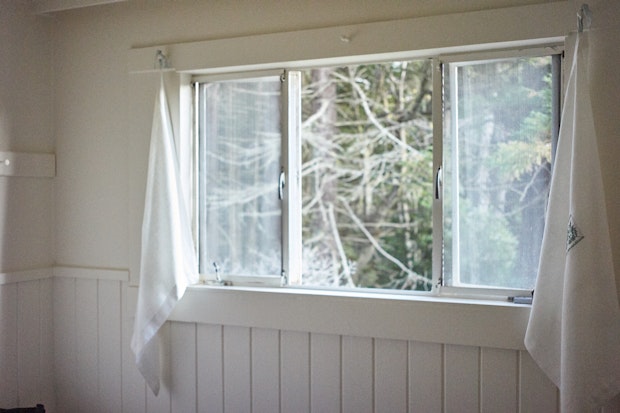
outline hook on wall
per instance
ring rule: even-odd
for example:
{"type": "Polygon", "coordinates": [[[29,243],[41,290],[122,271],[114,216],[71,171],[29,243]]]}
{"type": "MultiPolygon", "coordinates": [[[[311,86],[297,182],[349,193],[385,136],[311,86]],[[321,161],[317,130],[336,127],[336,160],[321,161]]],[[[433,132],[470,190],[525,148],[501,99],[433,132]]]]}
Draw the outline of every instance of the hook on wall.
{"type": "Polygon", "coordinates": [[[578,30],[581,34],[584,30],[589,30],[591,26],[592,18],[592,12],[588,4],[584,3],[581,7],[577,15],[578,19],[578,30]]]}
{"type": "Polygon", "coordinates": [[[171,69],[170,63],[167,56],[166,55],[162,50],[158,50],[156,51],[155,60],[155,68],[159,70],[171,69]]]}

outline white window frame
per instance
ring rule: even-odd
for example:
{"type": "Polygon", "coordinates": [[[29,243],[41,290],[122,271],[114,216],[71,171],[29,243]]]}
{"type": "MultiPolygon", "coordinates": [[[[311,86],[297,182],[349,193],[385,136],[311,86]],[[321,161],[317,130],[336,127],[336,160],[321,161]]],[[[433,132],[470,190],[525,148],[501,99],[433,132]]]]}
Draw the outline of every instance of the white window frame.
{"type": "MultiPolygon", "coordinates": [[[[443,286],[443,200],[441,196],[434,197],[432,219],[433,223],[432,290],[428,292],[401,290],[356,288],[355,289],[301,286],[301,261],[302,257],[301,196],[301,97],[298,93],[301,89],[301,76],[298,70],[280,70],[283,85],[281,117],[282,121],[282,170],[286,181],[282,203],[282,276],[238,277],[226,275],[226,282],[236,286],[249,286],[268,287],[279,286],[310,291],[361,291],[373,294],[401,294],[419,296],[429,296],[479,299],[504,301],[513,297],[527,297],[532,295],[530,290],[500,288],[481,286],[443,286]]],[[[526,48],[492,49],[481,52],[473,52],[425,57],[403,55],[399,60],[431,58],[433,67],[433,170],[435,174],[436,194],[441,194],[440,184],[443,159],[443,81],[442,66],[448,63],[489,61],[507,58],[544,56],[563,53],[563,44],[553,43],[548,45],[526,48]]],[[[273,76],[274,71],[260,71],[258,72],[242,72],[195,76],[191,81],[218,81],[273,76]]],[[[216,278],[203,276],[203,283],[214,284],[216,278]]],[[[338,61],[338,65],[346,65],[352,63],[344,58],[338,61]]],[[[367,61],[355,61],[360,65],[367,61]]],[[[369,58],[368,63],[377,61],[369,58]]],[[[294,67],[298,65],[294,62],[290,65],[294,67]]],[[[197,165],[192,170],[197,171],[197,165]]]]}

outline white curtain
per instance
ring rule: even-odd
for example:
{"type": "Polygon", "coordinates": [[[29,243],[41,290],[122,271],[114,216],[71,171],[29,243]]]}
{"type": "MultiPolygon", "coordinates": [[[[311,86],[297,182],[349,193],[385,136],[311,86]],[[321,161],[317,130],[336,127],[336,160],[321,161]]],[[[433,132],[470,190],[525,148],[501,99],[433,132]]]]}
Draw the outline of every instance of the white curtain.
{"type": "Polygon", "coordinates": [[[525,345],[535,361],[559,388],[562,413],[595,411],[620,392],[620,310],[612,259],[612,254],[596,134],[592,114],[587,68],[588,62],[588,33],[578,33],[571,38],[575,41],[575,50],[564,103],[558,147],[555,161],[538,277],[532,309],[525,339],[525,345]]]}
{"type": "Polygon", "coordinates": [[[155,102],[150,147],[144,214],[143,218],[140,281],[136,314],[131,346],[136,358],[136,364],[154,394],[158,395],[160,384],[160,353],[157,333],[172,311],[176,303],[183,295],[187,286],[198,281],[198,273],[189,217],[183,196],[173,132],[162,74],[160,84],[160,89],[155,102]]]}

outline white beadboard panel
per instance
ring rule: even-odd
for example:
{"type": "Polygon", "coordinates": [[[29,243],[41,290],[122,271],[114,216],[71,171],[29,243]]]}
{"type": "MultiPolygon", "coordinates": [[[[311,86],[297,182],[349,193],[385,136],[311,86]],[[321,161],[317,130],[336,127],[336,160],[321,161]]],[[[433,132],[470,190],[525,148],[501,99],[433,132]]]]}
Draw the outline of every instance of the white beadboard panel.
{"type": "Polygon", "coordinates": [[[161,367],[162,375],[160,378],[160,388],[157,396],[154,395],[147,385],[146,410],[149,413],[171,413],[170,373],[170,322],[165,322],[158,332],[161,345],[160,349],[161,355],[161,367]]]}
{"type": "Polygon", "coordinates": [[[251,359],[250,336],[250,329],[245,327],[225,326],[223,330],[223,340],[224,350],[223,354],[224,366],[224,410],[227,412],[251,412],[251,359]]]}
{"type": "Polygon", "coordinates": [[[192,323],[183,323],[175,322],[170,324],[171,346],[171,361],[170,365],[171,371],[171,412],[177,412],[196,413],[196,325],[192,323]]]}
{"type": "Polygon", "coordinates": [[[0,406],[5,406],[9,407],[18,405],[18,354],[17,331],[18,310],[17,301],[17,284],[0,285],[0,373],[0,406]]]}
{"type": "Polygon", "coordinates": [[[373,339],[365,337],[342,336],[342,413],[368,413],[373,412],[374,394],[373,395],[374,376],[373,353],[373,339]]]}
{"type": "Polygon", "coordinates": [[[121,351],[122,363],[120,380],[122,384],[122,412],[129,413],[146,413],[146,384],[138,370],[135,363],[135,357],[131,349],[130,345],[134,322],[137,298],[137,288],[129,288],[127,283],[123,281],[121,296],[122,301],[121,306],[122,319],[121,342],[122,347],[121,351]]]}
{"type": "Polygon", "coordinates": [[[81,308],[76,308],[75,293],[75,280],[70,278],[54,279],[53,287],[54,343],[54,360],[55,382],[57,398],[57,411],[62,412],[78,411],[76,402],[80,395],[77,391],[77,372],[84,367],[76,365],[76,331],[75,327],[76,315],[76,310],[81,311],[81,308]]]}
{"type": "Polygon", "coordinates": [[[309,412],[311,408],[310,401],[310,363],[309,334],[304,332],[282,331],[280,344],[281,392],[281,413],[300,413],[309,412]]]}
{"type": "Polygon", "coordinates": [[[41,346],[40,329],[40,320],[41,310],[39,298],[40,293],[39,290],[40,285],[38,281],[29,281],[17,284],[18,294],[18,313],[17,322],[18,328],[17,332],[18,354],[17,353],[18,366],[19,404],[23,406],[34,405],[40,401],[40,350],[41,346]]]}
{"type": "Polygon", "coordinates": [[[197,337],[196,341],[197,345],[197,407],[199,412],[204,413],[224,413],[223,356],[222,326],[217,325],[199,324],[197,327],[197,337]]]}
{"type": "Polygon", "coordinates": [[[337,335],[316,334],[312,334],[310,338],[310,358],[311,362],[310,371],[311,406],[313,412],[335,412],[340,411],[341,407],[341,337],[337,335]]]}
{"type": "Polygon", "coordinates": [[[279,411],[280,403],[280,373],[279,368],[280,336],[279,331],[271,329],[264,329],[254,328],[251,331],[252,386],[252,413],[271,413],[279,411]]]}
{"type": "Polygon", "coordinates": [[[51,278],[53,274],[51,266],[50,267],[36,269],[1,273],[0,274],[0,285],[5,284],[21,282],[37,280],[51,278]]]}
{"type": "Polygon", "coordinates": [[[375,412],[379,413],[383,412],[388,413],[407,412],[408,377],[407,360],[407,341],[399,340],[376,339],[374,343],[375,395],[375,412]]]}
{"type": "Polygon", "coordinates": [[[472,413],[479,412],[480,364],[479,348],[475,347],[455,345],[445,345],[444,352],[444,373],[445,411],[448,413],[472,413]]]}
{"type": "Polygon", "coordinates": [[[40,285],[40,306],[41,310],[40,323],[41,340],[40,357],[40,371],[41,401],[50,412],[56,411],[55,406],[56,403],[54,385],[54,351],[53,308],[53,278],[47,278],[39,281],[40,285]]]}
{"type": "Polygon", "coordinates": [[[98,330],[97,334],[98,342],[98,404],[92,407],[93,411],[103,412],[122,412],[122,382],[118,379],[122,376],[121,369],[121,333],[122,329],[121,318],[121,285],[120,281],[99,280],[97,295],[98,309],[97,318],[98,330]]]}
{"type": "Polygon", "coordinates": [[[552,413],[559,412],[559,393],[557,387],[546,376],[536,364],[527,351],[520,351],[519,356],[519,413],[552,413]]]}
{"type": "Polygon", "coordinates": [[[98,372],[99,368],[98,357],[98,320],[97,315],[98,307],[97,280],[81,279],[75,279],[75,301],[76,305],[75,322],[76,348],[75,346],[77,368],[76,375],[76,391],[79,396],[77,406],[77,411],[90,411],[98,399],[98,372]]]}
{"type": "Polygon", "coordinates": [[[413,342],[409,342],[409,412],[439,412],[443,411],[443,401],[442,397],[443,383],[443,345],[435,343],[413,342]]]}
{"type": "Polygon", "coordinates": [[[513,350],[481,348],[481,413],[506,412],[514,412],[518,411],[517,383],[518,379],[518,352],[513,350]]]}

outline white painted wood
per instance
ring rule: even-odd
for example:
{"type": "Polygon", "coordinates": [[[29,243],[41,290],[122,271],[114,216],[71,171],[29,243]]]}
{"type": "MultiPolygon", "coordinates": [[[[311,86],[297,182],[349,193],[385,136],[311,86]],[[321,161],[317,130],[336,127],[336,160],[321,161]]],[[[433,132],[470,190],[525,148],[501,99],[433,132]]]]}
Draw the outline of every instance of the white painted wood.
{"type": "Polygon", "coordinates": [[[55,411],[56,401],[54,386],[55,379],[54,374],[54,345],[53,322],[53,278],[46,278],[39,281],[40,285],[40,306],[41,310],[40,319],[40,334],[41,338],[40,359],[40,386],[41,401],[46,407],[51,412],[55,411]]]}
{"type": "Polygon", "coordinates": [[[480,401],[479,398],[480,358],[479,354],[481,350],[477,347],[452,345],[446,345],[444,348],[444,378],[445,400],[444,404],[446,413],[470,413],[479,412],[480,401]]]}
{"type": "Polygon", "coordinates": [[[260,329],[254,328],[251,331],[252,389],[252,413],[269,413],[278,412],[280,407],[280,377],[279,364],[280,342],[280,335],[279,331],[271,329],[260,329]]]}
{"type": "Polygon", "coordinates": [[[519,413],[554,413],[559,412],[559,393],[557,388],[546,376],[526,351],[520,351],[519,356],[519,413]]]}
{"type": "Polygon", "coordinates": [[[147,413],[171,413],[170,373],[170,353],[171,349],[170,342],[171,333],[170,322],[165,322],[159,330],[160,341],[161,345],[160,349],[161,355],[161,370],[162,374],[160,378],[160,388],[159,393],[156,397],[147,386],[146,409],[147,413]]]}
{"type": "Polygon", "coordinates": [[[76,345],[75,349],[76,363],[76,375],[75,392],[78,396],[76,411],[87,411],[91,409],[98,399],[98,320],[97,316],[98,306],[97,280],[75,279],[75,296],[76,310],[75,317],[76,345]]]}
{"type": "Polygon", "coordinates": [[[287,288],[276,289],[260,288],[191,286],[171,314],[170,320],[211,324],[269,328],[286,331],[302,331],[306,332],[468,345],[513,349],[524,349],[523,339],[530,312],[529,306],[516,305],[505,302],[439,298],[431,296],[340,292],[287,288]]]}
{"type": "Polygon", "coordinates": [[[342,336],[342,413],[356,413],[373,412],[373,397],[374,370],[373,359],[373,339],[364,337],[342,336]]]}
{"type": "Polygon", "coordinates": [[[407,408],[408,381],[407,350],[407,341],[397,340],[375,339],[374,344],[375,393],[375,412],[379,413],[383,412],[387,413],[406,412],[407,408]]]}
{"type": "Polygon", "coordinates": [[[216,325],[199,324],[197,327],[197,387],[198,391],[197,398],[197,407],[199,412],[210,413],[224,413],[223,356],[222,326],[216,325]]]}
{"type": "Polygon", "coordinates": [[[312,334],[310,337],[310,378],[311,400],[312,411],[319,412],[338,412],[341,408],[341,336],[336,335],[312,334]]]}
{"type": "Polygon", "coordinates": [[[50,178],[55,176],[55,154],[12,152],[0,152],[0,176],[28,177],[43,178],[50,178]]]}
{"type": "Polygon", "coordinates": [[[0,406],[17,406],[18,402],[18,361],[17,322],[18,318],[17,287],[17,284],[0,285],[0,390],[0,406]]]}
{"type": "Polygon", "coordinates": [[[518,409],[518,397],[517,393],[518,373],[518,352],[513,350],[481,348],[481,412],[485,413],[502,412],[516,412],[518,409]]]}
{"type": "Polygon", "coordinates": [[[443,383],[443,345],[435,343],[409,342],[408,353],[409,351],[409,412],[439,412],[443,411],[443,401],[442,397],[443,383]]]}
{"type": "Polygon", "coordinates": [[[280,335],[280,347],[281,407],[281,413],[297,413],[310,412],[310,355],[309,334],[304,332],[288,331],[282,331],[280,335]]]}
{"type": "Polygon", "coordinates": [[[171,412],[179,412],[196,413],[196,365],[196,325],[192,323],[188,323],[172,322],[170,326],[171,340],[171,412]]]}
{"type": "Polygon", "coordinates": [[[127,282],[122,283],[121,300],[121,316],[122,320],[121,343],[122,370],[121,374],[122,390],[121,388],[122,404],[122,412],[146,413],[146,383],[136,367],[135,361],[135,357],[130,347],[131,338],[133,331],[133,326],[135,315],[137,299],[137,288],[129,287],[127,282]]]}
{"type": "Polygon", "coordinates": [[[54,341],[54,366],[57,401],[56,407],[59,412],[68,412],[77,411],[77,399],[79,394],[77,384],[78,365],[76,363],[76,311],[75,288],[75,280],[70,278],[54,279],[53,287],[54,341]]]}
{"type": "Polygon", "coordinates": [[[39,281],[29,281],[17,284],[18,295],[17,334],[18,351],[17,352],[18,366],[19,404],[24,406],[35,405],[40,401],[40,349],[41,345],[40,332],[40,322],[39,281]]]}
{"type": "Polygon", "coordinates": [[[121,283],[118,281],[98,280],[98,311],[97,315],[98,331],[98,401],[96,406],[92,406],[93,411],[103,412],[122,412],[122,382],[118,379],[122,376],[121,337],[122,326],[121,315],[121,283]]]}
{"type": "Polygon", "coordinates": [[[225,326],[223,330],[223,346],[224,374],[224,410],[228,412],[232,411],[242,413],[251,411],[251,366],[250,329],[245,327],[225,326]]]}
{"type": "Polygon", "coordinates": [[[574,28],[574,14],[571,7],[566,3],[545,4],[416,18],[280,33],[147,47],[133,49],[128,56],[128,70],[134,73],[154,71],[154,57],[157,49],[165,49],[170,56],[174,56],[172,65],[179,71],[221,72],[224,67],[227,71],[306,66],[314,64],[334,64],[344,57],[367,61],[370,55],[387,59],[403,58],[402,52],[419,51],[414,57],[426,56],[430,53],[449,53],[463,51],[462,47],[498,43],[504,47],[518,44],[535,39],[547,41],[561,40],[566,33],[574,28]],[[349,36],[350,42],[344,42],[340,40],[342,36],[349,36]],[[308,43],[310,37],[314,42],[308,43]]]}
{"type": "Polygon", "coordinates": [[[116,281],[121,281],[125,282],[129,281],[129,270],[125,269],[96,268],[84,267],[55,266],[53,270],[54,277],[65,277],[77,279],[105,280],[116,281]]]}
{"type": "Polygon", "coordinates": [[[0,285],[4,284],[37,280],[44,279],[52,277],[52,271],[53,271],[51,267],[37,269],[27,270],[10,272],[0,273],[0,285]]]}

